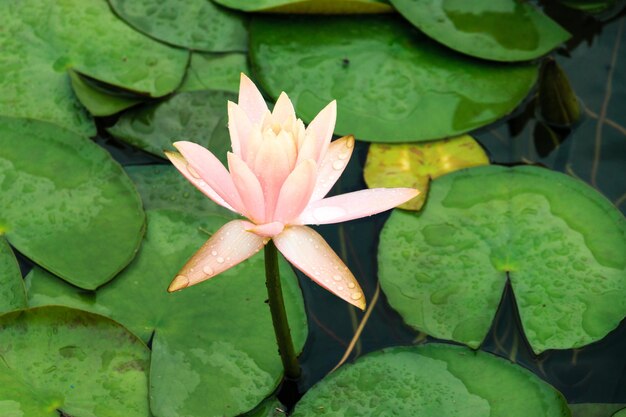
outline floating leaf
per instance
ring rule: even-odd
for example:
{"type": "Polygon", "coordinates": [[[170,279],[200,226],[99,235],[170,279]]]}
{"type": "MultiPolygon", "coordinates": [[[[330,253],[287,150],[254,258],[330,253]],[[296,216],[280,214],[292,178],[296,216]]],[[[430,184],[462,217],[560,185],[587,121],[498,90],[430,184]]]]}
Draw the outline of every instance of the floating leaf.
{"type": "Polygon", "coordinates": [[[143,101],[140,97],[133,97],[129,95],[116,94],[99,89],[92,85],[86,78],[75,72],[70,70],[69,73],[73,90],[77,97],[92,115],[97,116],[107,116],[112,115],[135,105],[143,101]]]}
{"type": "Polygon", "coordinates": [[[626,408],[625,408],[621,410],[616,412],[612,417],[626,417],[626,408]]]}
{"type": "Polygon", "coordinates": [[[393,9],[386,0],[214,0],[215,2],[231,8],[250,12],[259,11],[277,13],[296,13],[329,14],[379,13],[392,12],[393,9]]]}
{"type": "Polygon", "coordinates": [[[535,59],[547,53],[569,38],[570,34],[551,19],[542,13],[532,4],[515,0],[475,0],[470,2],[462,0],[390,0],[396,9],[413,24],[427,35],[449,47],[462,53],[485,59],[500,61],[522,61],[535,59]]]}
{"type": "Polygon", "coordinates": [[[1,117],[0,122],[0,185],[0,226],[9,242],[31,260],[77,286],[88,289],[94,289],[108,281],[131,261],[141,241],[144,225],[144,216],[139,197],[132,183],[121,168],[106,151],[87,139],[49,123],[1,117]]]}
{"type": "Polygon", "coordinates": [[[407,323],[433,336],[453,340],[477,347],[486,335],[499,303],[506,280],[510,279],[525,334],[534,352],[577,347],[599,340],[616,327],[626,314],[626,221],[610,202],[585,184],[562,174],[539,168],[526,166],[511,168],[487,166],[454,172],[433,182],[427,204],[419,215],[395,210],[382,231],[379,249],[380,281],[390,303],[402,316],[407,323]]]}
{"type": "Polygon", "coordinates": [[[191,49],[211,52],[234,51],[245,51],[247,34],[243,16],[219,6],[208,0],[168,0],[164,1],[154,0],[133,1],[129,0],[109,0],[110,5],[117,14],[129,24],[138,30],[154,38],[173,45],[191,49]]]}
{"type": "Polygon", "coordinates": [[[471,136],[465,135],[460,137],[433,142],[417,144],[384,144],[372,143],[369,148],[367,159],[364,169],[364,178],[369,188],[379,188],[408,187],[420,189],[421,193],[415,198],[399,206],[404,209],[417,211],[421,209],[426,199],[430,180],[459,169],[489,164],[488,157],[478,143],[471,136]]]}
{"type": "Polygon", "coordinates": [[[2,48],[2,59],[0,63],[0,115],[31,118],[55,123],[81,134],[95,135],[95,128],[89,116],[83,111],[72,91],[66,70],[71,69],[106,83],[153,96],[162,96],[171,92],[181,83],[187,62],[189,52],[167,46],[146,37],[129,27],[112,13],[107,3],[101,0],[69,0],[50,2],[45,0],[0,1],[0,13],[3,17],[3,27],[0,33],[0,44],[2,48]]]}
{"type": "Polygon", "coordinates": [[[5,417],[55,417],[59,415],[58,410],[71,417],[149,417],[148,398],[148,368],[150,357],[149,349],[139,340],[118,324],[104,317],[85,312],[56,306],[11,312],[0,316],[0,350],[2,357],[0,364],[0,414],[5,417]]]}
{"type": "MultiPolygon", "coordinates": [[[[150,374],[151,407],[156,416],[234,416],[253,408],[274,391],[280,380],[282,369],[266,298],[263,258],[260,254],[205,283],[170,295],[165,290],[176,273],[205,240],[225,222],[224,217],[205,212],[202,217],[179,211],[161,209],[148,211],[148,231],[140,252],[135,261],[112,282],[98,291],[95,297],[87,297],[38,268],[28,276],[31,305],[54,304],[67,305],[107,315],[123,324],[145,341],[152,340],[152,362],[150,374]]],[[[285,261],[280,264],[283,288],[292,333],[297,351],[302,348],[307,332],[303,301],[293,271],[285,261]]]]}
{"type": "Polygon", "coordinates": [[[335,133],[341,135],[354,134],[358,140],[385,142],[402,142],[438,139],[459,134],[487,124],[509,113],[521,102],[535,82],[538,69],[533,65],[506,65],[477,60],[457,54],[435,43],[396,17],[375,16],[356,19],[336,17],[301,18],[255,17],[251,25],[251,61],[259,80],[273,98],[277,98],[281,91],[287,92],[304,120],[308,122],[331,100],[337,99],[339,109],[335,133]]]}
{"type": "Polygon", "coordinates": [[[203,90],[218,90],[238,93],[241,73],[250,74],[247,62],[247,58],[245,54],[238,53],[222,54],[213,54],[193,53],[191,57],[191,61],[184,81],[178,91],[181,92],[203,90]]]}
{"type": "Polygon", "coordinates": [[[506,417],[565,417],[571,415],[561,394],[527,370],[504,360],[483,352],[475,352],[458,346],[430,344],[422,347],[398,347],[375,352],[358,359],[354,364],[345,366],[321,381],[307,392],[297,405],[293,417],[317,415],[332,416],[373,416],[392,415],[413,416],[506,417]]]}
{"type": "Polygon", "coordinates": [[[236,95],[227,92],[211,91],[196,91],[177,94],[166,101],[154,104],[148,104],[132,109],[121,116],[115,125],[107,129],[113,136],[143,150],[164,158],[164,150],[175,150],[172,143],[178,141],[186,140],[198,143],[209,149],[225,163],[227,153],[230,149],[230,138],[227,127],[227,100],[236,101],[236,95]]]}
{"type": "Polygon", "coordinates": [[[0,236],[0,313],[17,309],[22,308],[26,306],[26,299],[24,286],[21,273],[16,259],[10,247],[4,238],[0,236]]]}

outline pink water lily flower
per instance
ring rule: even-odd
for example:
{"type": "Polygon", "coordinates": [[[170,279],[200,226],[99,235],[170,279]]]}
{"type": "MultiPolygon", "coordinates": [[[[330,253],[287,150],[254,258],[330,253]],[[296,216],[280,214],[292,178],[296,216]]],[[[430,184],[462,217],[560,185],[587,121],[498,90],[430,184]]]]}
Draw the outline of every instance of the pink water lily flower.
{"type": "Polygon", "coordinates": [[[416,196],[420,192],[411,188],[370,189],[324,198],[341,175],[351,155],[354,145],[354,137],[346,136],[331,142],[336,119],[336,101],[329,103],[307,127],[296,117],[293,105],[285,93],[281,93],[271,113],[261,94],[249,78],[242,73],[238,104],[228,102],[229,129],[233,151],[228,153],[228,171],[210,151],[195,143],[183,141],[173,144],[180,153],[165,153],[177,169],[196,187],[214,202],[244,216],[249,220],[233,220],[218,230],[185,265],[167,290],[175,291],[211,278],[257,253],[271,238],[282,254],[296,267],[318,284],[355,306],[365,309],[365,301],[363,293],[354,276],[321,236],[305,224],[328,224],[346,221],[372,215],[392,208],[416,196]]]}

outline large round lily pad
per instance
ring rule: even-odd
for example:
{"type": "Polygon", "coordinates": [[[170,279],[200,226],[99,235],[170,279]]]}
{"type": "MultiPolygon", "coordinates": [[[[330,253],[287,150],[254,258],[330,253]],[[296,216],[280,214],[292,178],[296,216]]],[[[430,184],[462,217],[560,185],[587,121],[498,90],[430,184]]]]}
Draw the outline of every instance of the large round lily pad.
{"type": "Polygon", "coordinates": [[[483,352],[474,352],[466,348],[448,345],[429,344],[421,347],[397,347],[369,354],[359,359],[353,364],[345,366],[321,381],[307,392],[297,405],[294,417],[318,415],[323,416],[382,416],[387,415],[421,417],[455,416],[462,417],[563,417],[571,416],[565,400],[559,392],[522,367],[483,352]]]}
{"type": "Polygon", "coordinates": [[[529,2],[510,0],[390,0],[401,14],[427,35],[451,48],[463,53],[481,58],[500,61],[521,61],[535,59],[547,53],[570,37],[569,33],[529,2]]]}
{"type": "Polygon", "coordinates": [[[336,14],[369,13],[382,13],[394,11],[387,0],[215,0],[215,2],[231,8],[251,12],[291,13],[336,14]]]}
{"type": "Polygon", "coordinates": [[[67,0],[50,2],[46,0],[10,0],[0,2],[0,14],[4,20],[0,36],[2,55],[0,62],[0,115],[38,119],[55,123],[77,132],[90,135],[95,133],[95,127],[72,93],[67,70],[72,69],[106,83],[153,96],[162,96],[171,92],[178,86],[183,78],[188,58],[188,52],[162,44],[145,36],[134,30],[115,16],[106,2],[101,0],[67,0]]]}
{"type": "Polygon", "coordinates": [[[336,99],[339,108],[335,133],[341,135],[354,134],[358,140],[384,142],[405,142],[437,139],[459,134],[492,122],[511,112],[525,97],[537,79],[536,65],[506,65],[474,59],[456,53],[434,42],[397,17],[389,16],[360,17],[356,19],[339,17],[284,18],[259,16],[254,18],[251,25],[251,54],[252,66],[261,84],[272,97],[276,99],[282,90],[289,94],[303,120],[309,121],[331,100],[336,99]]]}
{"type": "Polygon", "coordinates": [[[460,169],[488,164],[489,160],[485,152],[473,138],[467,135],[433,142],[410,144],[392,144],[372,143],[368,149],[367,160],[363,172],[364,178],[369,188],[379,188],[408,187],[420,190],[420,195],[397,207],[409,210],[420,210],[426,200],[430,181],[438,177],[460,169]]]}
{"type": "Polygon", "coordinates": [[[215,4],[209,0],[144,0],[140,1],[124,0],[108,0],[111,6],[119,16],[136,29],[154,38],[176,46],[197,50],[212,52],[235,51],[242,51],[246,49],[247,37],[243,16],[215,4]]]}
{"type": "Polygon", "coordinates": [[[241,73],[249,74],[250,72],[247,61],[247,56],[242,53],[214,54],[202,53],[196,52],[192,54],[190,63],[183,83],[178,90],[179,92],[205,90],[210,90],[229,91],[237,94],[239,90],[240,76],[241,73]]]}
{"type": "MultiPolygon", "coordinates": [[[[266,298],[263,255],[260,254],[206,282],[170,295],[166,289],[178,270],[212,233],[226,221],[224,217],[208,213],[201,217],[181,211],[161,209],[148,211],[148,231],[137,259],[111,283],[99,290],[94,297],[86,297],[78,291],[39,269],[33,271],[28,277],[30,288],[28,293],[31,305],[62,304],[105,314],[123,324],[145,341],[152,339],[152,361],[150,373],[151,407],[154,414],[160,417],[185,417],[234,416],[252,409],[275,389],[283,373],[266,298]]],[[[303,301],[295,276],[287,262],[280,261],[283,289],[293,337],[298,351],[302,348],[307,332],[303,301]]]]}
{"type": "Polygon", "coordinates": [[[25,307],[26,303],[25,291],[21,273],[16,259],[11,249],[5,239],[0,236],[0,313],[20,308],[25,307]]]}
{"type": "Polygon", "coordinates": [[[148,388],[148,369],[150,353],[146,345],[118,324],[107,318],[93,314],[64,307],[51,306],[26,310],[19,310],[0,316],[0,350],[2,357],[0,364],[0,415],[7,417],[59,417],[58,410],[71,417],[149,417],[148,388]]]}
{"type": "Polygon", "coordinates": [[[407,323],[435,337],[452,339],[477,348],[486,335],[499,303],[506,280],[510,279],[525,334],[534,351],[579,347],[600,339],[616,327],[626,314],[626,221],[617,209],[601,195],[582,182],[562,174],[531,166],[514,167],[485,166],[455,172],[433,181],[426,205],[420,214],[395,210],[382,231],[378,253],[380,281],[390,303],[402,316],[407,323]]]}
{"type": "Polygon", "coordinates": [[[133,185],[122,169],[107,152],[89,140],[52,124],[21,119],[0,118],[0,208],[0,228],[13,246],[36,263],[75,285],[88,289],[94,289],[108,281],[132,260],[141,241],[144,225],[144,215],[140,199],[133,185]]]}
{"type": "Polygon", "coordinates": [[[212,91],[194,91],[192,92],[180,93],[161,103],[143,105],[127,112],[120,117],[116,124],[107,130],[115,137],[141,149],[161,157],[165,158],[164,150],[176,150],[171,143],[183,140],[195,142],[209,149],[224,162],[231,146],[227,123],[227,100],[236,101],[236,95],[228,92],[212,91]]]}

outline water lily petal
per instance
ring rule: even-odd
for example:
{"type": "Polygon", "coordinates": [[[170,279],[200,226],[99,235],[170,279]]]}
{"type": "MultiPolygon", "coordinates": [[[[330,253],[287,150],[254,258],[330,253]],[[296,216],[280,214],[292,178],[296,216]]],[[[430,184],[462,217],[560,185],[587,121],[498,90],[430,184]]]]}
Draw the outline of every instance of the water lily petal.
{"type": "Polygon", "coordinates": [[[179,151],[187,162],[186,170],[193,178],[204,180],[219,196],[239,213],[244,213],[244,206],[238,192],[228,171],[216,157],[207,149],[195,143],[186,141],[180,141],[173,144],[179,151]]]}
{"type": "Polygon", "coordinates": [[[260,125],[266,112],[268,112],[268,107],[262,95],[255,85],[245,74],[241,73],[240,85],[238,101],[238,104],[248,117],[252,124],[256,124],[260,125]]]}
{"type": "Polygon", "coordinates": [[[299,161],[310,158],[320,162],[326,152],[331,141],[336,121],[336,101],[334,100],[323,109],[316,116],[306,129],[305,139],[300,150],[299,161]]]}
{"type": "Polygon", "coordinates": [[[295,110],[291,101],[285,92],[281,92],[272,112],[273,120],[278,123],[282,125],[289,120],[294,121],[296,117],[295,110]]]}
{"type": "Polygon", "coordinates": [[[419,194],[419,190],[408,188],[378,188],[357,191],[327,198],[310,203],[298,218],[298,224],[331,224],[355,219],[373,215],[388,210],[413,198],[419,194]]]}
{"type": "Polygon", "coordinates": [[[202,179],[192,175],[188,169],[188,164],[184,157],[180,153],[166,151],[165,154],[177,169],[182,173],[184,177],[198,189],[213,201],[219,205],[235,212],[236,210],[228,204],[225,200],[220,197],[216,191],[212,188],[202,179]]]}
{"type": "Polygon", "coordinates": [[[285,226],[282,222],[272,222],[255,226],[247,230],[258,235],[262,237],[267,237],[271,238],[277,235],[283,231],[285,226]]]}
{"type": "Polygon", "coordinates": [[[243,158],[246,153],[247,144],[252,130],[252,126],[250,121],[244,111],[236,104],[228,100],[228,127],[231,140],[231,145],[233,152],[243,158]]]}
{"type": "Polygon", "coordinates": [[[317,182],[315,188],[311,197],[311,201],[316,201],[322,199],[330,190],[342,174],[347,165],[353,151],[355,141],[353,136],[349,135],[336,140],[331,143],[319,166],[318,171],[317,182]]]}
{"type": "Polygon", "coordinates": [[[265,211],[266,219],[272,219],[275,211],[276,204],[280,190],[284,182],[290,173],[291,169],[283,144],[275,138],[268,138],[266,137],[259,147],[252,167],[253,171],[261,184],[265,201],[265,211]]]}
{"type": "Polygon", "coordinates": [[[280,252],[297,268],[321,286],[349,303],[363,310],[365,309],[365,301],[363,292],[352,273],[321,236],[311,228],[304,226],[293,226],[285,228],[283,232],[273,238],[274,243],[280,252]]]}
{"type": "Polygon", "coordinates": [[[286,223],[295,218],[304,210],[308,203],[316,183],[317,174],[317,166],[314,160],[310,159],[304,161],[297,165],[284,182],[280,191],[276,205],[273,220],[286,223]]]}
{"type": "Polygon", "coordinates": [[[211,278],[224,271],[247,259],[259,251],[268,240],[248,231],[255,224],[242,220],[234,220],[221,227],[191,258],[183,267],[167,289],[171,292],[179,290],[211,278]]]}
{"type": "Polygon", "coordinates": [[[257,223],[261,223],[265,222],[265,205],[263,192],[260,183],[255,175],[241,158],[233,153],[229,152],[227,156],[229,167],[231,177],[242,201],[245,212],[245,216],[257,223]]]}

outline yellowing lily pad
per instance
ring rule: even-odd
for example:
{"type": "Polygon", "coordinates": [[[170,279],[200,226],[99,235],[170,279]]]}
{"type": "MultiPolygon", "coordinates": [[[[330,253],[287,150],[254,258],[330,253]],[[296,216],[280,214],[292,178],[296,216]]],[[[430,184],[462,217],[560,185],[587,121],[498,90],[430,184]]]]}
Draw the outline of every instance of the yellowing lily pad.
{"type": "Polygon", "coordinates": [[[353,134],[358,140],[384,142],[411,142],[438,139],[457,135],[490,123],[511,112],[527,95],[537,79],[537,66],[530,64],[507,65],[470,58],[456,53],[434,42],[396,16],[361,16],[357,19],[342,17],[282,17],[254,16],[250,29],[251,65],[260,83],[272,98],[276,98],[284,90],[294,102],[298,114],[308,123],[330,100],[337,99],[338,111],[335,133],[339,135],[353,134]]]}
{"type": "Polygon", "coordinates": [[[369,188],[383,187],[387,188],[400,187],[418,188],[421,192],[417,197],[397,207],[404,209],[417,211],[421,209],[426,199],[430,180],[459,169],[488,164],[489,160],[485,152],[471,136],[465,135],[460,137],[433,142],[414,144],[390,144],[372,143],[369,148],[366,163],[364,169],[364,178],[369,188]]]}
{"type": "MultiPolygon", "coordinates": [[[[61,304],[104,314],[120,322],[145,341],[152,340],[152,358],[150,374],[151,408],[155,416],[184,417],[235,416],[254,408],[277,387],[282,375],[282,366],[278,353],[268,305],[265,285],[263,256],[260,254],[204,283],[172,294],[166,292],[169,283],[188,258],[227,220],[223,217],[206,212],[202,217],[183,211],[161,209],[148,211],[148,231],[140,252],[135,261],[112,282],[97,291],[95,297],[86,297],[77,290],[37,268],[28,277],[30,305],[61,304]]],[[[302,298],[295,275],[289,265],[282,259],[280,265],[285,301],[296,349],[300,352],[306,337],[307,329],[302,298]]]]}
{"type": "Polygon", "coordinates": [[[141,97],[109,91],[97,87],[85,77],[75,72],[70,70],[69,74],[73,90],[82,105],[86,107],[90,114],[97,116],[110,116],[135,105],[143,101],[141,97]]]}
{"type": "Polygon", "coordinates": [[[396,347],[372,353],[360,358],[353,364],[347,365],[325,378],[307,392],[297,405],[293,417],[301,417],[317,415],[332,417],[355,416],[381,416],[388,415],[426,417],[450,416],[471,417],[569,417],[570,413],[564,398],[560,393],[527,370],[502,359],[483,352],[475,352],[459,346],[430,344],[420,347],[396,347]]]}
{"type": "Polygon", "coordinates": [[[533,350],[537,353],[550,349],[563,349],[579,347],[599,340],[616,327],[626,315],[626,221],[620,212],[600,194],[582,182],[562,174],[531,166],[513,167],[485,166],[454,172],[433,181],[427,203],[419,214],[394,210],[381,233],[378,255],[380,282],[389,302],[401,315],[408,324],[435,337],[454,340],[475,347],[479,346],[487,333],[499,304],[506,280],[510,280],[524,332],[533,350]]]}
{"type": "Polygon", "coordinates": [[[570,34],[551,19],[542,13],[530,2],[511,0],[391,0],[392,3],[403,16],[430,37],[459,52],[481,58],[499,61],[521,61],[535,59],[547,53],[569,38],[570,34]]]}
{"type": "Polygon", "coordinates": [[[178,90],[180,92],[204,90],[215,90],[232,92],[236,94],[239,91],[240,73],[250,74],[246,55],[242,53],[216,54],[200,53],[197,52],[192,54],[191,59],[184,82],[178,90]]]}
{"type": "Polygon", "coordinates": [[[211,52],[234,51],[242,51],[246,49],[247,39],[244,17],[232,11],[221,7],[208,0],[145,0],[141,1],[123,0],[109,0],[110,5],[116,13],[130,25],[142,32],[156,39],[173,45],[191,49],[211,52]]]}
{"type": "Polygon", "coordinates": [[[173,142],[186,140],[198,143],[210,150],[225,163],[227,153],[230,149],[230,138],[227,126],[227,100],[236,101],[236,95],[227,92],[211,91],[196,91],[177,94],[164,102],[148,104],[132,109],[121,116],[115,125],[107,129],[114,137],[155,155],[165,158],[164,150],[174,151],[173,142]]]}
{"type": "Polygon", "coordinates": [[[381,13],[392,12],[393,9],[386,0],[215,0],[215,2],[231,8],[251,12],[292,13],[331,14],[344,14],[381,13]]]}
{"type": "Polygon", "coordinates": [[[148,401],[148,368],[150,357],[149,349],[138,339],[121,326],[109,319],[93,314],[64,307],[52,306],[11,312],[0,316],[0,350],[2,357],[0,364],[0,412],[3,417],[58,417],[60,411],[65,415],[75,417],[150,417],[148,401]]]}
{"type": "Polygon", "coordinates": [[[0,226],[7,240],[18,250],[34,262],[81,288],[94,289],[108,281],[132,260],[141,241],[144,227],[144,215],[139,196],[129,178],[107,152],[86,138],[49,123],[0,117],[0,208],[0,226]]]}
{"type": "Polygon", "coordinates": [[[155,97],[170,94],[180,83],[184,75],[189,52],[162,44],[135,31],[115,16],[106,2],[101,0],[67,0],[50,2],[45,0],[0,1],[0,13],[3,17],[3,27],[0,33],[0,44],[2,48],[2,59],[0,63],[0,115],[36,119],[51,122],[85,135],[95,135],[95,127],[72,93],[67,70],[72,69],[93,78],[109,84],[155,97]]]}
{"type": "Polygon", "coordinates": [[[17,261],[11,249],[5,239],[0,236],[0,313],[17,309],[22,308],[26,306],[26,298],[23,280],[17,261]]]}

